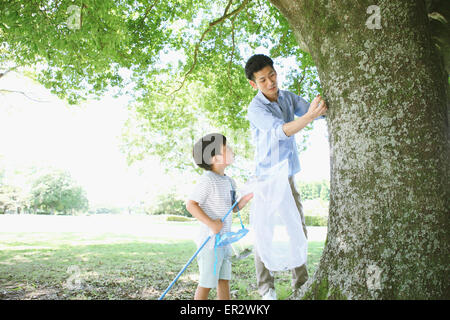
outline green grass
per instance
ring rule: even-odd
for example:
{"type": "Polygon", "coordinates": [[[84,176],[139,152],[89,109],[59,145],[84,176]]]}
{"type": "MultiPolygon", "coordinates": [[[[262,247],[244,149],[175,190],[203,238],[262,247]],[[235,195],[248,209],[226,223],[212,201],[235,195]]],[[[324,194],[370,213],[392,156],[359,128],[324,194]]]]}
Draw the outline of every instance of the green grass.
{"type": "MultiPolygon", "coordinates": [[[[231,292],[235,291],[235,296],[231,295],[233,299],[261,299],[261,298],[257,291],[256,282],[256,278],[254,266],[254,257],[253,254],[242,260],[235,260],[232,267],[233,273],[233,279],[230,283],[230,290],[231,292]]],[[[289,297],[292,292],[291,285],[291,271],[275,272],[275,288],[279,299],[283,300],[289,297]]],[[[322,251],[324,246],[324,242],[311,241],[313,242],[308,242],[308,259],[307,268],[309,276],[312,276],[318,265],[322,251]]]]}
{"type": "MultiPolygon", "coordinates": [[[[157,299],[196,250],[194,241],[169,241],[140,236],[109,234],[81,233],[65,233],[50,232],[46,233],[0,233],[0,299],[157,299]]],[[[233,261],[233,279],[230,283],[233,299],[259,299],[256,288],[256,281],[252,254],[244,259],[233,261]]],[[[197,285],[198,273],[197,262],[193,262],[168,293],[165,299],[192,299],[197,285]]],[[[309,242],[308,257],[308,271],[311,277],[316,268],[323,248],[324,242],[309,242]]],[[[290,293],[290,271],[276,273],[276,289],[280,299],[287,298],[290,293]]],[[[217,297],[213,289],[209,298],[217,297]]]]}

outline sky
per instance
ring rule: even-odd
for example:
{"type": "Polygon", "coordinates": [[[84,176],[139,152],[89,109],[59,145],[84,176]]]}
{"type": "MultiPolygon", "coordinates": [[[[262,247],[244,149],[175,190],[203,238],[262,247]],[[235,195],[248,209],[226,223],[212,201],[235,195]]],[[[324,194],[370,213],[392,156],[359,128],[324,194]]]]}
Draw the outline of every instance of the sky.
{"type": "MultiPolygon", "coordinates": [[[[107,96],[98,101],[89,101],[78,106],[70,106],[52,94],[42,86],[23,76],[10,72],[0,80],[0,88],[4,89],[25,91],[29,98],[21,94],[0,94],[0,161],[6,164],[7,169],[29,167],[33,165],[41,166],[51,166],[69,171],[74,179],[86,190],[90,204],[94,206],[109,205],[121,207],[136,204],[144,197],[151,198],[162,192],[167,192],[176,186],[184,194],[188,193],[192,185],[191,176],[164,173],[158,158],[152,158],[128,167],[125,154],[120,151],[120,138],[123,126],[128,117],[128,97],[115,98],[107,96]]],[[[329,178],[329,151],[326,124],[325,120],[317,120],[308,140],[308,149],[299,155],[302,169],[296,178],[306,181],[315,181],[329,178]]]]}

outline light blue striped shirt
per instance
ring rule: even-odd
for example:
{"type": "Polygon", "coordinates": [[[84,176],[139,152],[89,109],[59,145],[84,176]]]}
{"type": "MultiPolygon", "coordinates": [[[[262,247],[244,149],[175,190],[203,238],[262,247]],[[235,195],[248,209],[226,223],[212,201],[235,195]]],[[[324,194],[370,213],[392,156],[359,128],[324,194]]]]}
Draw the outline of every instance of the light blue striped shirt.
{"type": "MultiPolygon", "coordinates": [[[[223,218],[232,206],[231,190],[236,190],[236,184],[234,180],[226,175],[222,176],[212,171],[205,171],[194,188],[189,198],[191,200],[197,202],[202,209],[210,218],[214,220],[223,218]]],[[[200,229],[196,241],[198,248],[205,241],[208,235],[212,235],[212,231],[204,223],[200,223],[200,229]]],[[[231,231],[232,217],[231,213],[225,220],[220,235],[231,231]]],[[[211,239],[205,248],[214,249],[214,241],[211,239]]]]}
{"type": "Polygon", "coordinates": [[[287,137],[282,128],[283,124],[294,120],[294,115],[301,117],[308,111],[310,103],[295,94],[288,91],[278,90],[278,102],[270,102],[260,90],[249,105],[247,117],[250,123],[253,141],[256,148],[255,158],[256,168],[255,173],[258,177],[263,174],[269,169],[283,160],[288,159],[289,165],[289,176],[293,176],[300,171],[300,166],[297,147],[294,135],[287,137]]]}

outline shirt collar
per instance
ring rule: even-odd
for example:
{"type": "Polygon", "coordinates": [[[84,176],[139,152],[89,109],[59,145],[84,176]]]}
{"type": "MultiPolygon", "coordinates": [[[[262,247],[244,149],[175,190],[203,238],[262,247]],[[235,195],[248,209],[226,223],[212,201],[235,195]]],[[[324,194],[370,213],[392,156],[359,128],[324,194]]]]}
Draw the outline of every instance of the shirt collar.
{"type": "MultiPolygon", "coordinates": [[[[265,104],[271,104],[272,102],[266,98],[266,97],[259,89],[257,95],[260,100],[265,104]]],[[[282,89],[281,91],[279,88],[278,93],[278,99],[281,100],[283,99],[282,89]]]]}

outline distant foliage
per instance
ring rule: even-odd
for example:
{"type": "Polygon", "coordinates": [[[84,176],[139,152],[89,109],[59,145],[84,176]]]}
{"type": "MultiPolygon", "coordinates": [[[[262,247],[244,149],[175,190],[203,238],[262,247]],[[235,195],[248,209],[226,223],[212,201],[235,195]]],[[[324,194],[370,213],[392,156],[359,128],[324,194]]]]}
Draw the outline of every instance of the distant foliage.
{"type": "Polygon", "coordinates": [[[101,207],[90,208],[89,213],[90,214],[120,214],[123,210],[120,208],[115,207],[111,206],[99,206],[101,207]]]}
{"type": "Polygon", "coordinates": [[[6,184],[0,184],[0,214],[4,214],[8,212],[15,212],[19,213],[26,204],[26,198],[23,193],[21,189],[15,186],[10,185],[6,184]]]}
{"type": "Polygon", "coordinates": [[[166,221],[177,222],[186,222],[193,221],[194,219],[183,216],[173,215],[169,215],[168,217],[167,215],[166,221]]]}
{"type": "Polygon", "coordinates": [[[302,200],[307,200],[320,199],[324,200],[329,201],[330,197],[330,189],[329,182],[325,180],[318,182],[311,182],[307,183],[303,182],[300,182],[299,187],[299,191],[301,195],[302,200]]]}
{"type": "Polygon", "coordinates": [[[305,224],[308,226],[327,226],[328,220],[326,216],[305,216],[305,224]]]}
{"type": "Polygon", "coordinates": [[[79,186],[75,182],[71,177],[69,173],[57,170],[44,174],[35,179],[32,185],[31,194],[30,206],[34,211],[36,213],[49,213],[54,214],[58,213],[65,214],[70,214],[75,212],[88,210],[89,206],[85,191],[79,186]]]}
{"type": "Polygon", "coordinates": [[[299,182],[299,190],[303,204],[303,210],[305,217],[305,222],[307,226],[327,226],[328,220],[328,206],[327,204],[330,198],[330,190],[329,181],[323,180],[324,181],[308,182],[299,182]],[[308,200],[315,200],[313,201],[306,201],[308,200]]]}
{"type": "Polygon", "coordinates": [[[157,197],[155,204],[151,207],[147,208],[146,213],[153,215],[159,215],[163,214],[183,216],[192,217],[190,213],[186,210],[185,200],[181,199],[176,194],[171,192],[172,193],[162,194],[157,197]]]}
{"type": "Polygon", "coordinates": [[[0,214],[10,213],[55,214],[71,214],[88,211],[89,205],[87,197],[83,188],[77,184],[68,172],[63,171],[51,168],[30,168],[24,171],[16,170],[13,175],[26,180],[29,187],[16,185],[15,179],[6,179],[5,170],[0,167],[0,214]]]}

